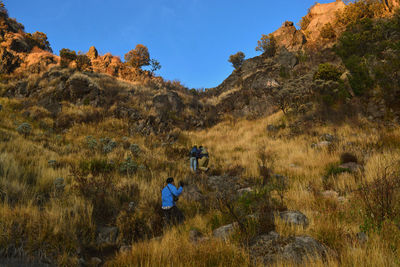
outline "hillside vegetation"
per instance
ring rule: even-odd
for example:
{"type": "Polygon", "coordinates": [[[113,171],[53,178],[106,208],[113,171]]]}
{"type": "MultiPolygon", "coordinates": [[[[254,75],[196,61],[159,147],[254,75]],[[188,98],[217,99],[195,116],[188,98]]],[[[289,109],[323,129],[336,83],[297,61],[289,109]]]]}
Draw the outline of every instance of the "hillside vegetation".
{"type": "Polygon", "coordinates": [[[111,54],[99,55],[93,46],[86,55],[65,48],[59,57],[54,55],[44,33],[25,33],[22,25],[10,18],[1,2],[0,99],[0,264],[7,259],[60,266],[398,266],[400,262],[400,204],[399,49],[400,15],[397,1],[359,1],[347,4],[339,2],[314,6],[301,22],[301,29],[297,30],[291,22],[286,22],[277,32],[263,36],[259,43],[260,56],[246,60],[241,51],[229,58],[235,69],[221,85],[204,91],[190,90],[176,81],[166,81],[154,73],[160,65],[141,44],[127,54],[125,63],[111,54]],[[160,207],[160,193],[168,176],[187,183],[178,204],[187,218],[182,225],[165,227],[160,207]],[[210,155],[210,171],[190,173],[188,154],[194,144],[206,146],[210,155]],[[141,68],[151,64],[152,72],[141,68]],[[328,16],[325,10],[338,11],[328,16]],[[317,21],[326,22],[321,29],[317,21]]]}

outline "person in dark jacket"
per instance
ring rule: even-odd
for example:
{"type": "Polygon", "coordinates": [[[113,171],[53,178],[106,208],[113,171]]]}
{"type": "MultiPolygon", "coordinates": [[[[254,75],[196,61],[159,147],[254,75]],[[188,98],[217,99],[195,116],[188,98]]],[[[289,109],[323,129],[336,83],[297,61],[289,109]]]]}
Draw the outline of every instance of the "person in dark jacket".
{"type": "Polygon", "coordinates": [[[167,185],[163,188],[162,193],[162,206],[163,214],[165,221],[167,225],[174,224],[178,224],[183,222],[184,220],[184,216],[181,211],[177,207],[175,202],[179,195],[182,193],[184,184],[182,181],[179,184],[179,188],[177,189],[174,184],[174,180],[172,177],[168,177],[166,181],[167,185]]]}
{"type": "Polygon", "coordinates": [[[189,155],[190,159],[190,167],[191,171],[196,172],[197,170],[197,162],[200,150],[199,152],[199,150],[195,144],[191,150],[189,155]]]}

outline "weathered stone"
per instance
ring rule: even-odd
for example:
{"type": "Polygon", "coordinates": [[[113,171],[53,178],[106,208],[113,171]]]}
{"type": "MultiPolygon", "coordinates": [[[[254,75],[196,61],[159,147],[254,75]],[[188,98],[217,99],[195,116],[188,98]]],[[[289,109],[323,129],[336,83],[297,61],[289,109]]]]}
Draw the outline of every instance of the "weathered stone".
{"type": "Polygon", "coordinates": [[[179,113],[183,110],[184,106],[182,100],[177,93],[169,90],[167,94],[160,94],[153,97],[153,103],[156,110],[159,114],[159,115],[163,115],[166,113],[170,113],[172,112],[179,113]]]}
{"type": "Polygon", "coordinates": [[[279,51],[276,57],[277,57],[277,59],[278,63],[285,67],[291,68],[295,67],[298,63],[298,59],[294,53],[288,51],[286,47],[282,47],[279,51]]]}
{"type": "Polygon", "coordinates": [[[356,172],[362,169],[362,166],[354,162],[346,162],[348,163],[344,163],[340,165],[339,164],[339,168],[345,169],[351,172],[356,172]]]}
{"type": "Polygon", "coordinates": [[[333,251],[311,237],[307,236],[287,237],[282,237],[274,232],[270,232],[269,234],[260,236],[256,238],[254,243],[251,245],[250,250],[251,257],[255,265],[263,264],[266,265],[272,264],[277,261],[282,260],[298,264],[304,264],[309,259],[321,258],[324,260],[330,254],[334,254],[333,251]]]}
{"type": "Polygon", "coordinates": [[[97,49],[93,46],[92,45],[89,49],[88,53],[87,51],[87,56],[92,60],[97,58],[98,57],[98,53],[97,49]]]}
{"type": "Polygon", "coordinates": [[[275,38],[279,46],[283,46],[284,47],[289,51],[296,51],[300,50],[307,41],[306,38],[303,33],[299,30],[297,30],[293,23],[294,22],[286,22],[282,25],[283,26],[271,34],[275,37],[275,38]]]}
{"type": "Polygon", "coordinates": [[[236,227],[237,223],[233,223],[231,224],[227,224],[229,225],[222,226],[218,228],[213,231],[213,236],[217,238],[220,238],[224,240],[227,240],[234,231],[235,227],[236,227]]]}
{"type": "Polygon", "coordinates": [[[308,226],[309,225],[309,221],[307,217],[302,213],[298,211],[285,211],[280,213],[280,217],[288,224],[291,225],[303,226],[304,228],[308,226]]]}

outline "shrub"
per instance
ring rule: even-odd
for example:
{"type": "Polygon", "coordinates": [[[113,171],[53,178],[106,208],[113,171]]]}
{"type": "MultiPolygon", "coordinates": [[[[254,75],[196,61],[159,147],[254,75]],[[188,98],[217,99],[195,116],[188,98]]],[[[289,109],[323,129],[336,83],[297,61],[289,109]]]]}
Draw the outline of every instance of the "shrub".
{"type": "Polygon", "coordinates": [[[230,56],[228,62],[232,63],[232,65],[235,69],[239,69],[242,65],[244,61],[245,57],[245,54],[242,52],[240,51],[235,54],[231,55],[230,56]]]}
{"type": "Polygon", "coordinates": [[[97,141],[94,137],[90,136],[86,136],[86,143],[89,149],[94,150],[97,146],[97,141]]]}
{"type": "Polygon", "coordinates": [[[150,62],[151,69],[151,73],[153,74],[157,71],[161,69],[162,66],[161,65],[159,61],[155,59],[151,59],[150,62]]]}
{"type": "Polygon", "coordinates": [[[27,33],[26,36],[25,35],[28,44],[31,48],[36,47],[40,48],[40,49],[48,51],[52,53],[53,52],[52,50],[46,34],[41,32],[36,31],[35,33],[31,34],[32,33],[27,33]]]}
{"type": "Polygon", "coordinates": [[[123,244],[131,244],[134,242],[140,241],[149,236],[150,232],[151,232],[144,219],[138,215],[131,212],[123,211],[117,216],[116,223],[119,230],[118,241],[123,244]]]}
{"type": "Polygon", "coordinates": [[[134,162],[129,156],[125,161],[120,164],[120,172],[129,176],[129,175],[134,174],[137,170],[138,166],[136,162],[134,162]]]}
{"type": "Polygon", "coordinates": [[[115,164],[111,162],[110,163],[107,159],[97,158],[92,158],[94,159],[80,161],[79,166],[80,170],[84,173],[87,174],[92,173],[90,174],[96,175],[108,173],[112,172],[115,168],[115,164]]]}
{"type": "Polygon", "coordinates": [[[336,38],[336,33],[333,27],[330,23],[326,23],[321,29],[320,32],[320,36],[325,39],[331,40],[336,38]]]}
{"type": "Polygon", "coordinates": [[[141,150],[139,146],[140,145],[135,144],[131,144],[129,147],[130,152],[131,150],[132,155],[137,156],[140,154],[141,150]]]}
{"type": "Polygon", "coordinates": [[[329,81],[327,80],[337,81],[339,80],[341,75],[342,75],[342,71],[336,66],[329,63],[323,63],[318,66],[318,70],[317,71],[314,75],[313,79],[316,80],[322,80],[329,81]]]}
{"type": "Polygon", "coordinates": [[[256,51],[261,51],[267,55],[267,56],[271,57],[275,55],[277,50],[277,43],[275,38],[272,34],[266,35],[262,34],[262,36],[260,40],[259,39],[258,44],[256,48],[256,51]]]}
{"type": "Polygon", "coordinates": [[[400,207],[399,203],[400,189],[400,177],[399,162],[396,162],[389,165],[379,166],[378,168],[372,176],[370,181],[362,180],[357,191],[356,191],[362,204],[362,210],[365,217],[365,222],[363,226],[366,231],[370,230],[381,229],[382,225],[386,220],[398,222],[400,218],[400,207]]]}
{"type": "Polygon", "coordinates": [[[148,66],[150,63],[150,55],[147,47],[141,44],[137,44],[135,48],[127,53],[124,58],[125,58],[126,63],[130,65],[135,68],[140,68],[144,66],[148,66]]]}
{"type": "Polygon", "coordinates": [[[99,140],[101,145],[102,145],[102,152],[105,154],[107,154],[113,151],[113,149],[117,147],[117,142],[114,141],[107,137],[106,138],[102,138],[99,140]]]}
{"type": "Polygon", "coordinates": [[[31,133],[32,129],[31,125],[28,123],[25,122],[21,124],[16,128],[18,129],[16,129],[18,133],[25,136],[25,137],[29,135],[31,133]]]}
{"type": "Polygon", "coordinates": [[[357,163],[358,162],[357,157],[353,154],[347,152],[340,154],[340,161],[342,164],[346,163],[353,162],[357,163]]]}
{"type": "Polygon", "coordinates": [[[91,65],[91,61],[88,56],[84,54],[79,54],[81,55],[77,55],[76,60],[77,68],[79,71],[88,70],[89,70],[92,64],[91,65]]]}
{"type": "Polygon", "coordinates": [[[59,51],[59,52],[61,60],[60,62],[61,66],[66,67],[73,61],[76,60],[77,56],[75,51],[68,49],[64,48],[59,51]]]}

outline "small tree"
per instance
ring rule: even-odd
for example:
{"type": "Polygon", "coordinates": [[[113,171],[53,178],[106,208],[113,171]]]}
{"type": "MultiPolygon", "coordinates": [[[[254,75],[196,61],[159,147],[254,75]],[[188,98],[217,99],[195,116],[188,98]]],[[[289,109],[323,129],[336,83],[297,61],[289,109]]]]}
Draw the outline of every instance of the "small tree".
{"type": "Polygon", "coordinates": [[[4,4],[3,1],[0,1],[0,14],[7,18],[8,18],[8,13],[7,9],[6,9],[4,4]]]}
{"type": "Polygon", "coordinates": [[[150,62],[151,69],[151,73],[154,74],[154,72],[158,71],[162,67],[159,61],[155,59],[151,59],[150,62]]]}
{"type": "Polygon", "coordinates": [[[242,52],[240,51],[235,54],[231,55],[230,56],[228,62],[232,63],[232,65],[235,69],[239,69],[242,65],[244,61],[245,57],[245,54],[242,52]]]}
{"type": "Polygon", "coordinates": [[[76,58],[77,69],[80,71],[86,70],[90,70],[92,63],[91,65],[91,61],[87,55],[83,54],[78,54],[76,58]]]}
{"type": "Polygon", "coordinates": [[[126,62],[130,65],[135,68],[141,68],[141,67],[150,65],[150,55],[147,47],[141,44],[137,44],[135,48],[127,53],[124,57],[126,62]]]}
{"type": "Polygon", "coordinates": [[[61,66],[66,67],[70,64],[69,63],[75,60],[76,60],[77,56],[75,51],[68,49],[64,48],[59,51],[59,52],[61,60],[61,66]]]}
{"type": "Polygon", "coordinates": [[[277,48],[277,42],[275,38],[272,34],[266,35],[262,34],[262,36],[260,40],[259,39],[258,44],[256,48],[256,51],[261,51],[267,55],[267,56],[271,57],[275,55],[277,48]]]}
{"type": "Polygon", "coordinates": [[[35,46],[39,48],[47,51],[52,52],[52,50],[46,34],[41,32],[36,31],[35,33],[31,34],[32,33],[27,33],[26,36],[26,38],[28,42],[31,47],[35,47],[35,46]]]}

